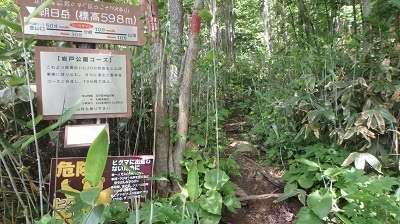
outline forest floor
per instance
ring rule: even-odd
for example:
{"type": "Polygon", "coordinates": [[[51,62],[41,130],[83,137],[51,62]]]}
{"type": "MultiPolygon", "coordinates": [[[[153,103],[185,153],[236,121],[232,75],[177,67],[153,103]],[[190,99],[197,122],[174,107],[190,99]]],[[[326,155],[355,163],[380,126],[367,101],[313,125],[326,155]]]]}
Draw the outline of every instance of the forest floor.
{"type": "Polygon", "coordinates": [[[284,173],[280,170],[274,169],[273,166],[267,164],[261,160],[262,156],[259,150],[250,142],[242,140],[246,132],[247,120],[239,116],[236,116],[229,120],[225,126],[224,130],[230,142],[230,146],[227,155],[232,158],[238,163],[239,167],[240,175],[236,176],[231,175],[231,179],[238,187],[236,194],[242,205],[236,214],[229,212],[224,215],[221,223],[232,224],[286,224],[295,223],[295,216],[302,205],[297,198],[290,198],[284,201],[277,203],[273,202],[282,194],[284,185],[278,180],[284,173]]]}

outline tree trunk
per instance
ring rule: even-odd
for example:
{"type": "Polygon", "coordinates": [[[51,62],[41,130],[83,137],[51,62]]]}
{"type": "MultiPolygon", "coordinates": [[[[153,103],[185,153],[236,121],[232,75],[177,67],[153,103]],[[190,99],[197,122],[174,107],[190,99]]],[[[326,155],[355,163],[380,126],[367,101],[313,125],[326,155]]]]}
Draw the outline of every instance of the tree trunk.
{"type": "Polygon", "coordinates": [[[371,45],[370,47],[371,39],[368,33],[371,29],[371,27],[367,20],[366,19],[370,17],[371,11],[371,1],[369,0],[363,0],[362,3],[362,26],[364,38],[364,42],[363,49],[364,55],[368,54],[370,51],[371,45]]]}
{"type": "Polygon", "coordinates": [[[189,116],[189,109],[191,88],[193,77],[194,69],[198,51],[200,26],[201,20],[199,16],[199,12],[203,7],[203,0],[195,0],[194,5],[191,24],[190,28],[190,32],[186,57],[183,66],[184,66],[179,99],[179,110],[177,126],[177,135],[180,137],[176,143],[173,153],[174,169],[177,176],[181,178],[181,173],[180,162],[182,159],[182,153],[185,147],[187,139],[188,126],[189,116]]]}
{"type": "MultiPolygon", "coordinates": [[[[180,57],[180,51],[182,47],[183,23],[183,5],[182,0],[169,0],[170,22],[170,29],[169,27],[171,52],[168,56],[168,62],[169,70],[168,68],[167,88],[170,88],[169,103],[169,119],[175,119],[176,118],[174,106],[177,100],[176,96],[178,93],[179,88],[180,72],[181,67],[180,65],[182,60],[180,57]]],[[[168,161],[168,169],[170,172],[174,172],[174,159],[172,151],[173,146],[171,141],[169,146],[168,161]]]]}
{"type": "MultiPolygon", "coordinates": [[[[144,0],[143,4],[146,8],[146,19],[148,32],[152,37],[150,40],[150,67],[159,69],[151,75],[152,83],[152,95],[154,123],[154,133],[153,154],[155,155],[154,172],[154,176],[161,176],[164,171],[168,170],[169,138],[169,128],[163,128],[163,121],[168,118],[166,98],[166,75],[163,60],[163,52],[161,34],[159,30],[158,8],[155,0],[144,0]]],[[[156,181],[156,190],[160,192],[161,195],[165,195],[169,193],[168,183],[163,181],[156,181]]]]}
{"type": "Polygon", "coordinates": [[[169,69],[167,83],[168,81],[168,87],[175,89],[175,88],[178,83],[178,78],[180,67],[180,63],[181,61],[179,53],[182,45],[183,25],[183,9],[182,0],[169,0],[170,22],[170,29],[169,27],[170,39],[171,53],[168,59],[169,63],[169,69]]]}
{"type": "Polygon", "coordinates": [[[270,44],[269,25],[269,0],[264,0],[264,6],[262,16],[264,28],[264,34],[263,38],[266,52],[265,55],[266,60],[267,60],[271,57],[270,44]]]}
{"type": "Polygon", "coordinates": [[[217,46],[218,29],[217,22],[217,5],[216,0],[210,0],[208,4],[209,9],[212,16],[210,32],[210,41],[211,47],[215,49],[217,46]]]}

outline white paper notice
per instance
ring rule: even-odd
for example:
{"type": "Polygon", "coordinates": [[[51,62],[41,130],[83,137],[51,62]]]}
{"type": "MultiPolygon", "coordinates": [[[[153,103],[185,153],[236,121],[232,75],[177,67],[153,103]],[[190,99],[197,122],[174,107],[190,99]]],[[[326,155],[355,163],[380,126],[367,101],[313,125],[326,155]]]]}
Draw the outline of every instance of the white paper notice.
{"type": "Polygon", "coordinates": [[[116,54],[115,52],[107,54],[103,53],[93,53],[87,52],[83,53],[73,52],[52,52],[40,51],[40,79],[42,107],[43,115],[49,116],[56,115],[60,115],[81,98],[85,100],[75,114],[102,114],[127,113],[128,107],[128,95],[127,78],[128,71],[127,70],[127,54],[116,54]]]}

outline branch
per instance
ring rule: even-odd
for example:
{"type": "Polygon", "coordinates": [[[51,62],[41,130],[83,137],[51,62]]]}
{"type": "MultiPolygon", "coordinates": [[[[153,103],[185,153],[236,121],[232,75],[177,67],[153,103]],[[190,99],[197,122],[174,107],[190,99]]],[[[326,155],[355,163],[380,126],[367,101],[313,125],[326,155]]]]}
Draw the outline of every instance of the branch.
{"type": "Polygon", "coordinates": [[[268,194],[256,195],[252,195],[240,197],[237,199],[240,201],[257,200],[259,200],[271,198],[277,198],[283,195],[283,193],[276,193],[274,194],[268,194]]]}

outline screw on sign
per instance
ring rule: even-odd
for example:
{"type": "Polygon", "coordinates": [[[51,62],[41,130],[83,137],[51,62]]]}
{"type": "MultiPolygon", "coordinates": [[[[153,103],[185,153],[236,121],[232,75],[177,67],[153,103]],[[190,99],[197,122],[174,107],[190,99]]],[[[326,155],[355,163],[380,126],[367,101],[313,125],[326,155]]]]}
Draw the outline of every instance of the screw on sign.
{"type": "MultiPolygon", "coordinates": [[[[140,6],[135,6],[124,4],[101,2],[96,2],[85,0],[76,0],[72,1],[54,0],[51,4],[34,17],[29,20],[24,26],[23,33],[18,34],[18,37],[36,35],[36,39],[49,40],[54,40],[78,42],[93,43],[103,43],[141,46],[145,45],[146,40],[142,33],[143,25],[140,18],[144,17],[144,12],[140,6]]],[[[20,7],[20,12],[21,16],[24,20],[45,1],[43,0],[15,0],[20,7]]]]}

